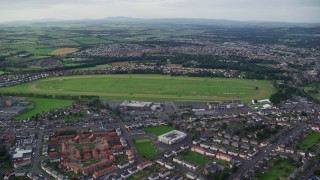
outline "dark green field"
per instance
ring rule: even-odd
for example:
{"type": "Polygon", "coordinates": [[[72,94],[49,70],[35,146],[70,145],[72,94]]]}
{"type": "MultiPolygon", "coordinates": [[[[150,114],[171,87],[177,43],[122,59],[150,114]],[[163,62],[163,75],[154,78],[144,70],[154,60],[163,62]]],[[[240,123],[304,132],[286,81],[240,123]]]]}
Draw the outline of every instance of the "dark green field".
{"type": "Polygon", "coordinates": [[[28,119],[35,115],[50,111],[50,110],[57,109],[61,109],[72,105],[73,101],[71,100],[54,99],[36,98],[28,98],[27,101],[34,103],[34,107],[29,107],[32,108],[28,111],[22,114],[15,117],[15,119],[21,120],[22,119],[28,119]]]}
{"type": "Polygon", "coordinates": [[[292,164],[289,162],[285,160],[273,160],[270,164],[269,162],[270,168],[270,169],[264,173],[260,175],[258,179],[265,180],[272,180],[285,179],[290,176],[290,174],[294,171],[296,167],[292,164]]]}
{"type": "Polygon", "coordinates": [[[206,157],[195,152],[190,152],[192,151],[188,152],[184,154],[183,154],[182,158],[186,160],[197,164],[200,166],[203,166],[209,162],[211,162],[209,161],[211,160],[206,157]]]}
{"type": "Polygon", "coordinates": [[[145,138],[139,138],[134,140],[134,144],[140,155],[144,158],[148,158],[152,157],[156,155],[158,151],[152,142],[148,137],[143,137],[145,138]]]}
{"type": "Polygon", "coordinates": [[[146,133],[152,133],[158,136],[164,134],[173,130],[176,130],[171,126],[159,126],[155,127],[149,127],[144,129],[146,133]]]}
{"type": "Polygon", "coordinates": [[[95,95],[107,99],[136,99],[159,100],[193,101],[233,100],[241,100],[248,101],[255,99],[269,98],[270,96],[275,90],[268,82],[263,80],[259,81],[255,80],[224,78],[210,78],[174,77],[163,75],[129,75],[100,75],[78,76],[56,77],[44,79],[11,87],[0,88],[0,92],[25,93],[29,92],[41,94],[66,95],[95,95]]]}
{"type": "Polygon", "coordinates": [[[312,132],[310,133],[309,133],[307,137],[301,141],[298,145],[299,150],[300,149],[312,151],[316,151],[319,146],[320,142],[320,133],[318,132],[312,132]]]}

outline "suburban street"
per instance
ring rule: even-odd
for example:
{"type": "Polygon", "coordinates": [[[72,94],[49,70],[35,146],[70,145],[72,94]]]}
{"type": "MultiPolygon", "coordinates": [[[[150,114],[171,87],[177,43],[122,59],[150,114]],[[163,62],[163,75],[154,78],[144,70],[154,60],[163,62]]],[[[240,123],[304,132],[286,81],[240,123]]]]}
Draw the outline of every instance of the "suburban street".
{"type": "Polygon", "coordinates": [[[228,179],[233,179],[238,178],[247,171],[254,167],[257,162],[265,157],[270,153],[279,145],[282,143],[283,143],[294,137],[297,133],[297,132],[302,131],[307,126],[303,123],[297,123],[292,130],[284,129],[274,136],[271,141],[275,140],[276,142],[270,145],[263,150],[258,153],[250,160],[244,160],[244,162],[238,170],[230,176],[229,177],[228,179]]]}

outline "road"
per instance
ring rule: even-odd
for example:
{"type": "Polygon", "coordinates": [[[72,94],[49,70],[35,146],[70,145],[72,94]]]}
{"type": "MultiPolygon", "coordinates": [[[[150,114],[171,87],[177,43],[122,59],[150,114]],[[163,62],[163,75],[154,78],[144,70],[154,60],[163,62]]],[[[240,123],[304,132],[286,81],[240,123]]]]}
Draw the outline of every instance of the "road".
{"type": "Polygon", "coordinates": [[[31,171],[31,172],[36,174],[40,174],[41,172],[39,168],[41,160],[40,155],[41,157],[41,153],[40,150],[42,146],[43,131],[39,131],[38,133],[36,145],[34,153],[36,154],[34,156],[33,154],[32,162],[32,166],[33,164],[31,171]]]}
{"type": "MultiPolygon", "coordinates": [[[[307,172],[302,179],[304,180],[308,180],[312,175],[313,177],[314,172],[319,169],[320,169],[320,157],[314,157],[313,160],[315,164],[316,165],[307,171],[307,172]]],[[[320,147],[317,151],[318,154],[320,154],[320,147]]]]}
{"type": "Polygon", "coordinates": [[[132,149],[133,154],[135,154],[135,158],[137,162],[138,163],[144,162],[143,161],[142,157],[139,154],[135,146],[134,145],[134,144],[131,137],[130,138],[131,134],[126,130],[125,129],[125,123],[119,123],[120,126],[122,130],[122,133],[124,137],[127,141],[130,146],[131,151],[132,149]]]}

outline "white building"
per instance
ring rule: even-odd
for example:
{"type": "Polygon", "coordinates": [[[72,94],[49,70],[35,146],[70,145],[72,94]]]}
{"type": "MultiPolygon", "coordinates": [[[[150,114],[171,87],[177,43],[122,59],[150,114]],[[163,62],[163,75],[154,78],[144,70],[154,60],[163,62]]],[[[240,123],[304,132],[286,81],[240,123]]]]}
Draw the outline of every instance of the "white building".
{"type": "Polygon", "coordinates": [[[176,130],[172,130],[174,131],[171,131],[160,136],[158,136],[158,139],[159,141],[169,145],[180,142],[186,138],[187,136],[187,134],[183,132],[176,130]]]}
{"type": "Polygon", "coordinates": [[[13,153],[12,157],[14,160],[19,159],[25,159],[23,160],[31,159],[32,148],[20,149],[22,148],[16,148],[14,154],[13,153]]]}

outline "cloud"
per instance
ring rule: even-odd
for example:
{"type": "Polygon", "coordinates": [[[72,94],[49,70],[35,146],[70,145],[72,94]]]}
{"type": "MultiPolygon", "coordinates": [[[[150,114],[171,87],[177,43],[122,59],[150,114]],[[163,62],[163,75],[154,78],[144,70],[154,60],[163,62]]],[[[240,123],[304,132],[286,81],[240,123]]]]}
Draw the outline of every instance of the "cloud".
{"type": "Polygon", "coordinates": [[[123,16],[147,18],[173,18],[177,17],[192,18],[206,18],[221,19],[244,20],[282,21],[299,22],[320,22],[320,0],[223,0],[225,1],[217,0],[1,0],[0,13],[0,21],[22,20],[41,19],[51,18],[58,19],[73,19],[96,18],[102,18],[112,16],[123,16]]]}

